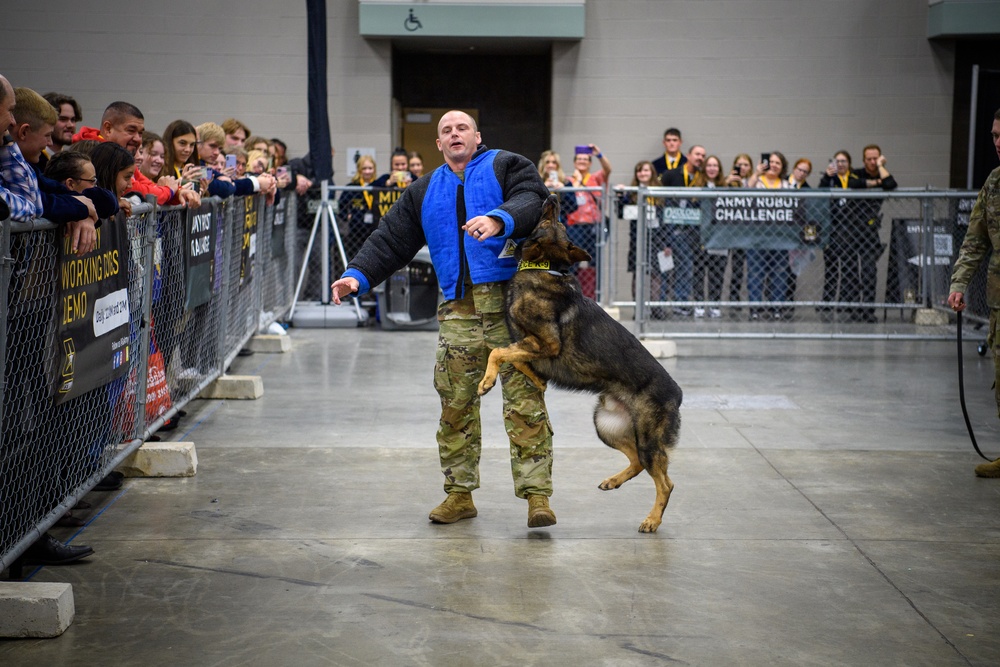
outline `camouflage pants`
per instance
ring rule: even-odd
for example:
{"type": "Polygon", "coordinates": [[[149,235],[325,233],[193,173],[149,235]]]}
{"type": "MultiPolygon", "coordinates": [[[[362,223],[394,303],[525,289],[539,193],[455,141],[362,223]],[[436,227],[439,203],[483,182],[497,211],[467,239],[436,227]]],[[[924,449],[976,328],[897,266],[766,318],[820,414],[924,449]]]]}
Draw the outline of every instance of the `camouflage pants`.
{"type": "MultiPolygon", "coordinates": [[[[472,287],[463,298],[445,302],[439,307],[438,318],[440,324],[434,379],[434,385],[441,399],[442,411],[437,436],[445,492],[470,492],[479,487],[479,467],[482,445],[478,384],[484,375],[490,350],[510,344],[509,334],[504,321],[504,283],[488,283],[472,287]]],[[[552,431],[545,406],[543,393],[508,363],[500,367],[504,422],[510,445],[510,458],[516,496],[539,495],[552,496],[552,431]]]]}

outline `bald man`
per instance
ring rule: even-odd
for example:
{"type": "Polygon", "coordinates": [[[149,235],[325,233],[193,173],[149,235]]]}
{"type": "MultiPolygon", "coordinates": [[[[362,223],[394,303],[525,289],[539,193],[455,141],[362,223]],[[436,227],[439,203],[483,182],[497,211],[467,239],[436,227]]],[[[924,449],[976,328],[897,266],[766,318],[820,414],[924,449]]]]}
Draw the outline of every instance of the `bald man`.
{"type": "MultiPolygon", "coordinates": [[[[428,515],[434,523],[448,524],[477,516],[471,493],[478,488],[481,447],[480,400],[477,391],[491,350],[511,344],[504,318],[506,284],[518,268],[513,253],[517,240],[527,237],[537,224],[548,192],[533,163],[519,154],[484,147],[475,120],[463,111],[449,111],[439,120],[436,144],[446,164],[408,187],[331,288],[335,304],[351,293],[364,293],[408,264],[424,244],[428,246],[444,299],[438,310],[439,334],[434,384],[443,405],[437,436],[446,499],[428,515]]],[[[501,368],[504,422],[509,439],[515,496],[528,500],[528,527],[544,527],[557,523],[547,499],[552,495],[552,433],[542,391],[509,364],[501,368]]]]}

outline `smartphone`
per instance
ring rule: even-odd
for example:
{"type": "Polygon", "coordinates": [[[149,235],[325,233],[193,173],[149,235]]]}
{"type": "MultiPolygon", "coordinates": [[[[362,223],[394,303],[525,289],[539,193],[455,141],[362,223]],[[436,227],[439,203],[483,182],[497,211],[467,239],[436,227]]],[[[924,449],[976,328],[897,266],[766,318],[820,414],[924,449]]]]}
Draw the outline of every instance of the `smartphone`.
{"type": "Polygon", "coordinates": [[[769,161],[771,154],[769,153],[761,153],[761,162],[764,163],[769,163],[769,161]]]}
{"type": "Polygon", "coordinates": [[[279,178],[283,178],[288,176],[288,167],[284,166],[276,168],[276,176],[279,178]]]}
{"type": "Polygon", "coordinates": [[[741,174],[741,170],[739,166],[737,165],[738,166],[734,166],[732,170],[732,174],[735,175],[739,176],[741,174]]]}
{"type": "Polygon", "coordinates": [[[575,148],[575,154],[592,154],[592,150],[589,145],[577,145],[575,148]]]}
{"type": "Polygon", "coordinates": [[[203,167],[202,169],[201,178],[205,180],[212,180],[214,177],[214,170],[209,167],[203,167]]]}
{"type": "Polygon", "coordinates": [[[557,181],[558,179],[558,175],[557,171],[548,171],[549,180],[553,181],[557,181]]]}
{"type": "Polygon", "coordinates": [[[228,154],[226,157],[226,169],[235,169],[237,165],[237,157],[235,153],[233,154],[228,154]]]}

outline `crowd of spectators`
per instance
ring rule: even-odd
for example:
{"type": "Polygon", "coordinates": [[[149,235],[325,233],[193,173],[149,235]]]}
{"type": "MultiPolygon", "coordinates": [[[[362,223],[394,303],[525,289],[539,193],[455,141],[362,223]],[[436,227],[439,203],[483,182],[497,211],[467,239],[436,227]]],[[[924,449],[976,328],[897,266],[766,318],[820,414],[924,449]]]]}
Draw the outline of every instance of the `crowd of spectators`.
{"type": "MultiPolygon", "coordinates": [[[[83,110],[71,95],[53,92],[42,95],[26,87],[16,87],[0,75],[0,124],[4,132],[0,151],[0,196],[5,220],[30,221],[41,217],[61,227],[72,252],[81,256],[94,249],[99,225],[122,210],[129,215],[133,204],[152,195],[160,206],[177,205],[198,208],[204,196],[227,197],[260,193],[273,203],[283,189],[303,194],[315,184],[308,157],[289,160],[283,141],[252,134],[244,122],[230,118],[219,124],[209,121],[196,125],[184,119],[174,120],[159,134],[147,131],[143,111],[127,101],[110,102],[94,126],[82,126],[83,110]]],[[[4,380],[10,397],[16,395],[24,408],[5,415],[5,437],[31,443],[42,437],[35,420],[50,399],[46,378],[14,362],[6,364],[4,380]]],[[[8,308],[19,313],[20,324],[8,326],[8,358],[34,356],[27,351],[55,333],[49,329],[55,319],[40,311],[36,303],[28,304],[29,290],[12,280],[8,308]]],[[[23,553],[19,564],[63,565],[86,558],[94,552],[89,546],[63,544],[47,532],[23,553]]],[[[98,483],[95,490],[114,490],[122,485],[122,475],[111,472],[98,483]]],[[[5,516],[25,501],[4,493],[0,507],[5,516]]],[[[31,248],[21,248],[23,234],[12,237],[12,253],[27,257],[31,248]]],[[[0,481],[0,489],[14,489],[21,482],[6,478],[0,481]]],[[[59,520],[61,525],[79,525],[71,512],[59,520]]],[[[176,427],[176,416],[163,427],[176,427]]],[[[81,501],[76,510],[88,505],[81,501]]]]}
{"type": "MultiPolygon", "coordinates": [[[[737,153],[728,171],[719,156],[708,154],[706,148],[694,143],[685,154],[680,129],[668,128],[663,135],[664,154],[635,164],[631,182],[615,186],[619,213],[630,222],[628,270],[634,274],[636,267],[636,206],[641,204],[647,208],[650,256],[646,258],[650,300],[684,302],[669,311],[675,317],[721,317],[726,269],[730,272],[729,301],[772,305],[749,309],[750,320],[789,318],[793,313],[791,306],[775,305],[796,300],[797,275],[804,263],[796,251],[766,248],[705,248],[698,227],[682,214],[671,220],[661,218],[664,208],[700,207],[698,199],[651,197],[637,203],[634,187],[786,189],[808,188],[813,166],[809,158],[797,158],[793,164],[779,151],[763,153],[756,165],[748,153],[737,153]],[[685,302],[703,302],[711,305],[688,307],[685,302]]],[[[831,206],[830,232],[823,245],[824,269],[823,302],[874,303],[877,263],[885,245],[879,241],[880,215],[878,200],[838,199],[831,206]]],[[[853,170],[848,151],[838,151],[830,160],[817,186],[830,189],[895,189],[898,185],[885,166],[887,161],[879,146],[871,143],[862,149],[863,166],[853,170]]],[[[592,144],[576,146],[573,176],[564,174],[558,152],[545,150],[537,166],[549,191],[558,192],[573,188],[605,186],[612,167],[601,150],[592,144]],[[600,160],[601,170],[590,174],[593,158],[600,160]]],[[[579,190],[561,196],[562,218],[574,243],[593,254],[597,228],[595,223],[608,214],[597,210],[601,197],[579,190]]],[[[874,308],[854,305],[816,309],[824,322],[838,315],[849,321],[875,322],[874,308]]],[[[665,308],[653,307],[652,316],[657,319],[668,316],[665,308]]],[[[729,313],[738,317],[741,307],[733,306],[729,313]]],[[[810,249],[807,260],[815,259],[815,252],[810,249]]],[[[587,293],[587,282],[581,275],[581,283],[587,293]]]]}

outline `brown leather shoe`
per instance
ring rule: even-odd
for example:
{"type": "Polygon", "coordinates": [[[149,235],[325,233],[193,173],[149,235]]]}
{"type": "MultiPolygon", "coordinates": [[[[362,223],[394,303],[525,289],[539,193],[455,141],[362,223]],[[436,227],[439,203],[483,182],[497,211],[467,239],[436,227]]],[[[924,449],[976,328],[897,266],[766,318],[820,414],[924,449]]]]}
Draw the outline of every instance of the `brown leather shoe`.
{"type": "Polygon", "coordinates": [[[550,526],[556,524],[556,517],[553,511],[549,507],[547,497],[542,495],[529,495],[527,498],[529,506],[528,509],[528,526],[533,528],[550,526]]]}
{"type": "Polygon", "coordinates": [[[463,519],[476,517],[478,513],[472,501],[472,494],[467,492],[451,492],[443,502],[432,510],[429,515],[429,520],[436,523],[451,524],[463,519]]]}

